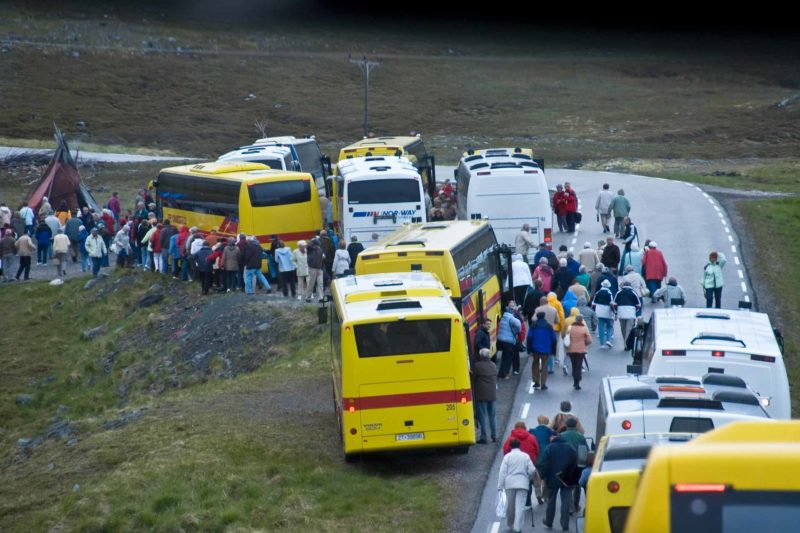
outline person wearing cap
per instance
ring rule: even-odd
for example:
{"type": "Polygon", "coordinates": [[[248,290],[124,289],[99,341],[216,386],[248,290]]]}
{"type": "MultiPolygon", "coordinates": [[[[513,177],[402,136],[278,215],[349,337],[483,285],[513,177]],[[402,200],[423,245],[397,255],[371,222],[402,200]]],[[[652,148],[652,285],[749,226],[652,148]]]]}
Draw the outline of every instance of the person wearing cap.
{"type": "Polygon", "coordinates": [[[97,277],[102,263],[102,259],[108,252],[107,248],[104,241],[99,235],[97,227],[92,227],[90,235],[86,238],[85,246],[88,256],[92,263],[92,273],[93,277],[97,277]]]}
{"type": "Polygon", "coordinates": [[[610,348],[613,346],[614,317],[615,317],[613,307],[614,297],[611,291],[611,283],[607,280],[602,280],[600,288],[595,295],[592,303],[592,307],[595,312],[598,319],[599,339],[601,347],[610,348]]]}
{"type": "Polygon", "coordinates": [[[566,333],[570,338],[569,346],[567,349],[567,354],[570,359],[572,368],[573,386],[575,390],[581,390],[580,383],[582,376],[582,371],[583,363],[588,347],[592,342],[591,336],[584,322],[584,317],[578,314],[574,318],[574,322],[568,329],[566,333]]]}
{"type": "Polygon", "coordinates": [[[502,351],[502,355],[500,368],[498,376],[499,380],[506,380],[511,379],[509,375],[514,359],[514,351],[516,348],[517,336],[521,330],[522,325],[515,315],[516,304],[512,301],[508,305],[500,321],[498,328],[497,340],[498,350],[502,351]]]}
{"type": "Polygon", "coordinates": [[[706,300],[706,308],[712,308],[712,303],[715,308],[721,308],[721,296],[724,283],[723,269],[726,263],[726,256],[721,252],[712,251],[709,255],[708,263],[704,266],[701,284],[706,300]]]}
{"type": "Polygon", "coordinates": [[[587,271],[592,271],[600,261],[600,259],[598,255],[594,249],[592,249],[590,242],[586,241],[583,245],[583,249],[579,252],[578,256],[578,260],[581,265],[585,266],[587,271]]]}
{"type": "Polygon", "coordinates": [[[655,303],[655,293],[661,288],[662,280],[666,278],[668,274],[668,266],[662,252],[655,241],[649,241],[648,248],[643,257],[642,264],[646,284],[650,294],[653,303],[655,303]]]}

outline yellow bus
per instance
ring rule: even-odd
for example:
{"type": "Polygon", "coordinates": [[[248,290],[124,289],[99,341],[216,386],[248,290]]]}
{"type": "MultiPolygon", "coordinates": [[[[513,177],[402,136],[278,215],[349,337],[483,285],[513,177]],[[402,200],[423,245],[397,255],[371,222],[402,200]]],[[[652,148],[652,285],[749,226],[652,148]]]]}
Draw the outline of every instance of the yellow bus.
{"type": "Polygon", "coordinates": [[[496,348],[496,327],[502,314],[503,296],[501,288],[501,254],[497,252],[497,244],[494,233],[487,221],[452,221],[412,224],[391,234],[363,251],[359,256],[356,265],[356,274],[421,271],[434,273],[442,282],[449,292],[456,307],[462,313],[472,352],[475,332],[484,319],[491,319],[493,326],[491,331],[492,353],[496,348]]]}
{"type": "Polygon", "coordinates": [[[274,233],[289,246],[294,246],[298,240],[311,238],[322,229],[322,215],[317,191],[312,176],[306,173],[270,169],[264,164],[241,162],[210,162],[162,169],[154,182],[159,212],[164,219],[170,219],[173,224],[195,226],[204,234],[215,230],[220,236],[232,237],[240,233],[256,236],[262,244],[269,244],[274,233]]]}
{"type": "Polygon", "coordinates": [[[337,279],[331,285],[331,339],[334,400],[346,459],[368,452],[446,447],[465,453],[475,441],[472,398],[465,339],[462,319],[439,280],[430,273],[416,272],[355,276],[337,279]]]}
{"type": "Polygon", "coordinates": [[[702,435],[685,445],[654,448],[647,461],[625,528],[625,532],[678,532],[707,533],[795,531],[800,524],[800,421],[759,422],[745,421],[735,422],[702,435]]]}
{"type": "Polygon", "coordinates": [[[584,517],[578,519],[578,531],[589,533],[622,533],[627,515],[634,499],[640,476],[648,455],[654,446],[668,445],[687,442],[697,435],[690,433],[648,433],[636,435],[606,435],[600,441],[597,448],[595,460],[586,488],[586,504],[584,517]],[[583,530],[580,526],[583,521],[583,530]]]}

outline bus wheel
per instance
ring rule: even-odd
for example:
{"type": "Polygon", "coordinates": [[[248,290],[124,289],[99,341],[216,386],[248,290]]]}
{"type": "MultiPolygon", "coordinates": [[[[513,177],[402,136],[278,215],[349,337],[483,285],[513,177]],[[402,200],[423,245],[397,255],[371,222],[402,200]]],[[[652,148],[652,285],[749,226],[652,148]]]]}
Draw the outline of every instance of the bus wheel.
{"type": "Polygon", "coordinates": [[[358,461],[361,457],[361,455],[356,453],[345,453],[343,454],[345,462],[349,464],[352,464],[358,461]]]}
{"type": "Polygon", "coordinates": [[[452,452],[457,455],[467,455],[470,449],[470,446],[459,446],[457,447],[452,448],[452,452]]]}

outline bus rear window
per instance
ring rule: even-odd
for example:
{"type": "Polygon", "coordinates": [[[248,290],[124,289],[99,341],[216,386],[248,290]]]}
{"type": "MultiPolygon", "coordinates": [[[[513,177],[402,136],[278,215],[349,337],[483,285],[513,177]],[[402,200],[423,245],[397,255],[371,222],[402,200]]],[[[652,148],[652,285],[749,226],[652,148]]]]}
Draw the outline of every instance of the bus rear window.
{"type": "Polygon", "coordinates": [[[410,320],[354,325],[354,332],[358,353],[360,358],[450,352],[451,323],[450,319],[430,319],[428,320],[410,320]]]}
{"type": "Polygon", "coordinates": [[[756,531],[790,531],[800,520],[800,491],[765,490],[761,491],[738,491],[729,488],[721,492],[682,492],[672,491],[670,501],[671,527],[672,531],[681,531],[725,533],[742,533],[756,531]]]}
{"type": "Polygon", "coordinates": [[[676,433],[703,433],[714,429],[713,421],[709,418],[681,417],[674,417],[672,420],[669,431],[676,433]]]}
{"type": "Polygon", "coordinates": [[[348,204],[363,204],[417,202],[421,201],[420,181],[413,179],[378,179],[374,180],[352,182],[347,185],[348,204]]]}
{"type": "Polygon", "coordinates": [[[291,180],[287,181],[283,181],[253,184],[248,187],[251,203],[253,207],[262,207],[283,205],[301,203],[310,201],[310,194],[311,190],[310,181],[298,180],[291,180]]]}

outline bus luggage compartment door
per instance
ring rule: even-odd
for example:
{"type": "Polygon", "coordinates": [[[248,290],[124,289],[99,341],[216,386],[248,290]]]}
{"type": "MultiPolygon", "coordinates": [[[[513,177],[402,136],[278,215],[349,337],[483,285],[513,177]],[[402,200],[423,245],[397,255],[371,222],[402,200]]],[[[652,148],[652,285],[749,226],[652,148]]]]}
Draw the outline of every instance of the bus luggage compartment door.
{"type": "Polygon", "coordinates": [[[458,404],[461,400],[462,393],[454,388],[454,379],[433,379],[370,384],[361,385],[359,402],[363,438],[391,436],[394,441],[425,441],[435,437],[432,432],[446,431],[451,435],[453,430],[458,430],[458,404]]]}

